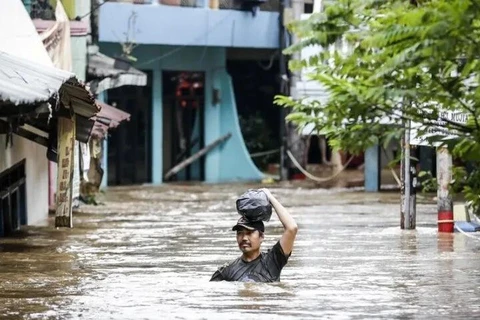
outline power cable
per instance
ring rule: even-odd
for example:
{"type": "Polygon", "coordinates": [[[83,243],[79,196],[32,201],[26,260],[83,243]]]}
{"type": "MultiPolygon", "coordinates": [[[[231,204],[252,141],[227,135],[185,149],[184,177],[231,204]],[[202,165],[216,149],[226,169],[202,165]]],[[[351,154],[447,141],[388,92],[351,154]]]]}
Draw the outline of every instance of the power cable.
{"type": "Polygon", "coordinates": [[[89,12],[86,14],[80,17],[81,16],[77,16],[75,19],[75,20],[80,21],[84,18],[88,16],[89,15],[90,15],[97,10],[106,3],[110,1],[111,0],[104,0],[103,2],[99,4],[89,12]]]}
{"type": "Polygon", "coordinates": [[[172,50],[164,54],[158,56],[142,63],[137,64],[136,67],[140,67],[157,61],[161,60],[178,52],[182,50],[186,47],[192,46],[198,40],[206,36],[212,31],[216,29],[223,22],[229,18],[235,12],[232,12],[219,21],[210,28],[203,34],[196,38],[191,42],[190,43],[179,46],[172,50]]]}
{"type": "Polygon", "coordinates": [[[275,51],[271,56],[269,62],[267,66],[265,66],[259,61],[257,61],[258,66],[262,69],[266,71],[270,70],[272,68],[274,61],[275,57],[277,56],[279,51],[275,51]]]}

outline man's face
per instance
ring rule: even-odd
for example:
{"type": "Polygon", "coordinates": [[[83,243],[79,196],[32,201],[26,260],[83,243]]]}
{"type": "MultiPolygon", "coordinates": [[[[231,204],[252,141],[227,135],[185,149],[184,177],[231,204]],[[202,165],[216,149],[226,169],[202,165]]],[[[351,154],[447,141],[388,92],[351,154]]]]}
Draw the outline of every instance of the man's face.
{"type": "Polygon", "coordinates": [[[243,228],[239,230],[237,230],[237,241],[239,248],[243,253],[247,253],[256,251],[260,249],[260,246],[263,241],[263,234],[262,234],[257,230],[251,231],[243,228]]]}

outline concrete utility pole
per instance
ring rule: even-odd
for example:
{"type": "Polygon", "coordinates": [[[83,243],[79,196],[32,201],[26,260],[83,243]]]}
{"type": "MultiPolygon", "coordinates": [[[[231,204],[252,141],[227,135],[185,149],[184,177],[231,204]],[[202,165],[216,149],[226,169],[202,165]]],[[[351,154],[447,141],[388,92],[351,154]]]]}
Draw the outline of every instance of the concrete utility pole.
{"type": "Polygon", "coordinates": [[[416,229],[416,172],[415,161],[412,160],[411,151],[412,151],[410,143],[411,122],[408,119],[405,123],[405,133],[402,142],[401,176],[401,229],[416,229]]]}
{"type": "Polygon", "coordinates": [[[437,199],[438,221],[438,231],[451,233],[454,232],[453,201],[448,189],[452,179],[452,157],[449,153],[447,148],[442,147],[437,150],[437,199]]]}
{"type": "MultiPolygon", "coordinates": [[[[288,80],[288,58],[281,52],[286,48],[287,44],[286,41],[287,33],[285,25],[286,23],[285,18],[286,0],[279,0],[279,13],[280,17],[279,22],[279,47],[280,51],[279,66],[280,88],[280,93],[286,96],[290,95],[288,80]]],[[[288,179],[287,156],[286,157],[287,141],[287,136],[286,123],[285,119],[287,114],[287,109],[282,107],[280,111],[280,120],[279,118],[281,147],[280,150],[280,169],[279,167],[280,180],[284,181],[288,179]]]]}
{"type": "MultiPolygon", "coordinates": [[[[301,140],[299,135],[294,125],[290,123],[286,125],[287,144],[288,148],[292,153],[295,158],[299,161],[302,167],[306,167],[305,159],[305,141],[301,140]]],[[[294,20],[300,20],[302,15],[304,12],[304,0],[291,0],[292,14],[294,20]]],[[[290,79],[290,95],[295,99],[299,98],[297,90],[297,83],[301,76],[301,72],[292,72],[290,79]]],[[[301,57],[300,53],[296,53],[292,56],[294,60],[299,60],[301,57]]],[[[294,44],[299,42],[299,39],[294,35],[292,35],[292,43],[294,44]]],[[[288,165],[288,168],[295,168],[291,161],[287,161],[288,165]]]]}

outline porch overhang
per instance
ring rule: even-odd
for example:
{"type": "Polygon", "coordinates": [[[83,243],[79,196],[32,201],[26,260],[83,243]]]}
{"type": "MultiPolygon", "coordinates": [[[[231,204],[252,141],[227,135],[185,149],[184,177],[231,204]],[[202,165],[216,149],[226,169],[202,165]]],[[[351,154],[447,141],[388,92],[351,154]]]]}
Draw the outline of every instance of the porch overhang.
{"type": "Polygon", "coordinates": [[[101,102],[97,100],[97,102],[101,107],[101,111],[93,118],[95,122],[92,133],[92,137],[99,139],[105,138],[108,132],[108,130],[116,128],[121,122],[130,120],[130,114],[105,103],[101,102]]]}
{"type": "Polygon", "coordinates": [[[15,110],[15,106],[21,106],[18,111],[18,114],[31,112],[43,103],[50,103],[58,99],[65,107],[72,108],[72,112],[87,118],[91,118],[100,111],[100,107],[95,101],[93,96],[84,85],[78,81],[74,74],[57,68],[38,64],[32,61],[20,58],[5,52],[0,51],[0,91],[0,113],[7,110],[11,112],[15,110]]]}
{"type": "Polygon", "coordinates": [[[117,68],[115,64],[115,59],[100,53],[97,46],[90,46],[88,52],[88,64],[87,77],[89,81],[90,90],[94,93],[97,94],[103,91],[127,85],[144,86],[147,84],[147,76],[145,73],[130,66],[125,70],[117,68]]]}

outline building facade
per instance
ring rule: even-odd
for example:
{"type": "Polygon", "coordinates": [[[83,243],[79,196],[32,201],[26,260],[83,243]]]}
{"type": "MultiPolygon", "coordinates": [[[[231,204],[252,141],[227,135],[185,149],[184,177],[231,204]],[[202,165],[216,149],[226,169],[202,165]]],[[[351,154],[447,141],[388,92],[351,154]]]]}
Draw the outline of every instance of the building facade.
{"type": "Polygon", "coordinates": [[[9,235],[20,229],[21,225],[48,224],[49,198],[56,199],[55,227],[72,227],[72,194],[78,193],[72,185],[72,177],[80,175],[80,160],[80,144],[88,144],[93,136],[101,140],[109,130],[128,118],[127,114],[97,101],[84,82],[87,68],[87,35],[88,23],[70,20],[76,13],[85,12],[85,1],[65,1],[66,9],[55,1],[37,1],[3,0],[0,15],[0,125],[0,141],[4,147],[0,148],[0,236],[9,235]],[[63,173],[58,180],[51,177],[52,169],[63,173]]]}
{"type": "MultiPolygon", "coordinates": [[[[133,66],[147,73],[149,81],[146,87],[108,90],[107,101],[132,114],[132,121],[110,137],[108,145],[108,180],[110,185],[123,184],[160,183],[171,180],[164,178],[171,169],[193,157],[194,162],[173,175],[173,181],[187,181],[223,182],[261,180],[263,175],[252,160],[246,146],[239,123],[239,107],[273,104],[273,98],[278,86],[272,66],[277,59],[279,40],[279,14],[275,8],[267,3],[258,10],[251,9],[252,2],[234,2],[216,7],[214,2],[202,1],[189,3],[170,1],[126,1],[118,2],[110,1],[100,6],[98,21],[100,48],[102,52],[116,58],[126,52],[135,57],[133,66]],[[248,78],[246,69],[255,68],[258,63],[273,75],[270,86],[262,92],[254,93],[261,85],[245,91],[256,80],[254,73],[248,78]],[[230,134],[228,139],[209,150],[213,142],[230,134]],[[195,157],[205,147],[209,151],[203,156],[195,157]],[[270,100],[266,103],[260,102],[267,94],[270,100]]],[[[270,115],[278,129],[279,113],[272,107],[270,115]]]]}

